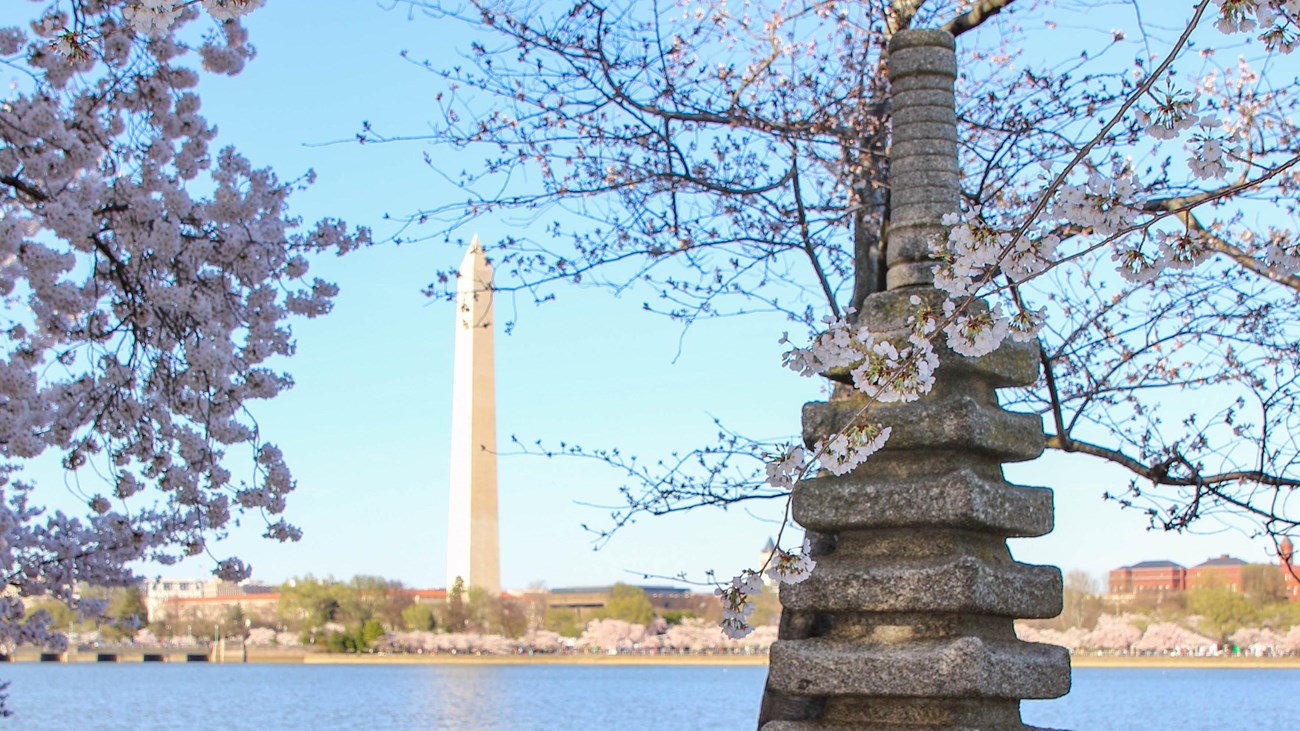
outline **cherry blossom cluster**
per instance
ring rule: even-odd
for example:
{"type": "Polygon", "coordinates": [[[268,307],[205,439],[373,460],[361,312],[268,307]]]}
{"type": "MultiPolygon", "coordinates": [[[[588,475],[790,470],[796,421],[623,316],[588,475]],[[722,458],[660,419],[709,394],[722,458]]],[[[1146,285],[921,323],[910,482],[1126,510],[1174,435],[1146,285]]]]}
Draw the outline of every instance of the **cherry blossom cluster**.
{"type": "Polygon", "coordinates": [[[1154,103],[1152,107],[1137,114],[1137,122],[1144,127],[1146,134],[1158,140],[1175,140],[1189,130],[1193,131],[1187,142],[1188,154],[1187,161],[1188,168],[1196,178],[1208,180],[1225,178],[1230,171],[1231,160],[1238,155],[1231,130],[1226,130],[1213,108],[1202,107],[1199,90],[1179,90],[1171,84],[1162,92],[1149,94],[1154,103]]]}
{"type": "Polygon", "coordinates": [[[805,537],[800,551],[794,553],[777,548],[769,558],[766,568],[759,571],[745,570],[733,578],[729,584],[715,589],[715,595],[719,597],[723,608],[722,631],[729,639],[742,639],[755,630],[749,620],[755,608],[754,598],[763,588],[763,575],[780,584],[796,584],[808,579],[816,563],[810,556],[811,548],[809,540],[805,537]]]}
{"type": "Polygon", "coordinates": [[[934,371],[938,366],[938,358],[927,338],[915,332],[908,337],[910,345],[900,350],[887,340],[876,341],[869,333],[864,333],[863,347],[865,351],[863,361],[850,371],[853,383],[858,390],[880,403],[907,402],[913,401],[929,391],[934,382],[934,371]]]}
{"type": "MultiPolygon", "coordinates": [[[[887,403],[913,401],[928,392],[934,381],[934,371],[939,362],[928,337],[938,325],[934,313],[924,306],[919,297],[912,297],[910,303],[916,310],[909,320],[912,330],[907,339],[907,345],[901,348],[865,327],[856,325],[849,320],[850,313],[838,318],[827,317],[822,320],[827,329],[816,336],[807,348],[791,347],[783,356],[784,365],[807,377],[824,375],[832,370],[848,370],[854,386],[876,402],[887,403]]],[[[780,344],[790,344],[787,333],[780,340],[780,344]]]]}
{"type": "MultiPolygon", "coordinates": [[[[874,403],[911,402],[932,389],[939,360],[929,339],[939,325],[935,315],[917,296],[909,300],[915,311],[909,318],[910,331],[905,346],[900,349],[893,342],[849,321],[848,316],[824,319],[827,329],[816,336],[807,348],[792,347],[783,355],[786,366],[806,376],[822,375],[832,370],[847,370],[853,385],[874,403]]],[[[815,445],[811,459],[832,474],[841,475],[851,471],[884,446],[892,431],[892,427],[870,422],[855,422],[836,433],[823,438],[815,445]]],[[[768,482],[777,487],[792,487],[810,468],[803,448],[792,448],[767,464],[768,482]]],[[[789,344],[788,335],[783,335],[781,343],[789,344]]]]}
{"type": "Polygon", "coordinates": [[[882,448],[892,432],[891,427],[873,423],[859,424],[855,423],[838,432],[819,441],[818,447],[819,461],[824,468],[833,475],[845,475],[863,463],[873,454],[882,448]]]}
{"type": "Polygon", "coordinates": [[[1224,33],[1250,33],[1258,31],[1257,37],[1264,42],[1269,49],[1287,53],[1294,49],[1297,42],[1297,23],[1300,19],[1300,3],[1296,0],[1214,0],[1219,9],[1219,18],[1216,22],[1216,28],[1224,33]]]}
{"type": "MultiPolygon", "coordinates": [[[[148,36],[166,33],[180,20],[185,9],[195,4],[195,0],[133,0],[122,9],[122,18],[139,33],[148,36]]],[[[260,7],[264,0],[201,0],[202,7],[215,21],[234,21],[260,7]]]]}
{"type": "Polygon", "coordinates": [[[810,543],[806,537],[800,551],[796,553],[788,552],[777,548],[770,559],[769,565],[765,573],[768,578],[779,583],[799,583],[809,577],[816,563],[810,556],[810,543]]]}
{"type": "MultiPolygon", "coordinates": [[[[274,365],[295,351],[289,319],[328,313],[337,288],[309,274],[312,256],[346,253],[367,242],[368,234],[331,219],[308,226],[288,214],[289,196],[311,180],[282,181],[229,148],[215,149],[216,129],[200,115],[197,65],[212,73],[236,75],[253,53],[240,18],[261,4],[260,0],[52,0],[28,27],[0,28],[0,61],[27,71],[29,80],[0,99],[0,393],[0,556],[9,592],[0,610],[0,644],[58,642],[48,631],[48,618],[22,612],[22,597],[50,595],[92,615],[99,607],[76,599],[76,584],[121,585],[133,580],[130,564],[147,559],[165,563],[208,553],[240,514],[264,521],[269,539],[296,540],[301,532],[281,517],[295,483],[282,452],[263,437],[248,407],[292,387],[292,378],[274,365]],[[37,486],[21,478],[22,462],[49,452],[58,454],[86,505],[84,516],[45,510],[37,486]],[[214,25],[206,35],[180,31],[206,16],[214,25]]],[[[246,579],[252,568],[237,558],[213,556],[214,573],[227,580],[246,579]]]]}
{"type": "Polygon", "coordinates": [[[732,579],[729,585],[715,589],[715,595],[719,597],[723,608],[723,617],[721,623],[723,634],[732,639],[740,639],[753,632],[753,627],[748,621],[755,608],[752,598],[762,590],[762,575],[757,572],[747,569],[732,579]]]}
{"type": "Polygon", "coordinates": [[[799,446],[793,446],[787,448],[780,456],[770,457],[766,465],[766,471],[767,483],[779,488],[790,489],[801,479],[808,466],[803,447],[799,446]]]}

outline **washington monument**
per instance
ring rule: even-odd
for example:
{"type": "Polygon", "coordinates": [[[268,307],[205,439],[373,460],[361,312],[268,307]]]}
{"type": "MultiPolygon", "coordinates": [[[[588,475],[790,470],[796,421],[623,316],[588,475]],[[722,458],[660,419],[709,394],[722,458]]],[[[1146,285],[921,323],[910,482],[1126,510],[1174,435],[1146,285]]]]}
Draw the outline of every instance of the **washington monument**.
{"type": "Polygon", "coordinates": [[[493,273],[476,235],[460,267],[457,289],[455,331],[448,527],[448,562],[446,579],[449,589],[459,577],[466,587],[479,587],[495,597],[500,593],[500,562],[499,558],[492,277],[493,273]]]}

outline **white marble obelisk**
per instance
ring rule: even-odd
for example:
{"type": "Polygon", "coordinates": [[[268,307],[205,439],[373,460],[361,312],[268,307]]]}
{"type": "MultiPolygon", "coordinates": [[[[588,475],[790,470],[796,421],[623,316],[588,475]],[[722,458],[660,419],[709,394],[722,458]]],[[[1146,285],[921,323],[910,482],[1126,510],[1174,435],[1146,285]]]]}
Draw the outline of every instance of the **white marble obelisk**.
{"type": "Polygon", "coordinates": [[[494,597],[500,594],[500,565],[499,558],[492,271],[479,240],[475,235],[460,268],[456,306],[452,411],[450,496],[448,520],[448,564],[446,580],[449,589],[459,576],[465,586],[482,588],[494,597]]]}

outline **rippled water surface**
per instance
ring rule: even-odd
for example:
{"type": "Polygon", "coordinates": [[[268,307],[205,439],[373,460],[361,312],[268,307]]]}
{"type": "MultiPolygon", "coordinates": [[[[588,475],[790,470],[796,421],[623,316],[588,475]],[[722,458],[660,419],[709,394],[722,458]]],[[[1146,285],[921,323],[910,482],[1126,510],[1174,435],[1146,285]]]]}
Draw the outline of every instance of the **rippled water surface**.
{"type": "Polygon", "coordinates": [[[1134,669],[1082,668],[1074,670],[1072,691],[1066,697],[1052,701],[1037,701],[1022,703],[1022,716],[1027,723],[1050,728],[1066,728],[1081,731],[1276,731],[1300,729],[1300,669],[1134,669]]]}
{"type": "MultiPolygon", "coordinates": [[[[15,664],[0,668],[0,676],[12,680],[10,705],[17,715],[0,728],[68,731],[86,729],[280,729],[316,731],[339,729],[613,729],[617,731],[751,729],[766,672],[764,667],[490,666],[314,666],[292,665],[88,664],[15,664]]],[[[1073,692],[1063,700],[1025,703],[1024,720],[1039,726],[1094,731],[1161,731],[1288,730],[1299,727],[1300,670],[1198,670],[1076,669],[1073,692]]]]}

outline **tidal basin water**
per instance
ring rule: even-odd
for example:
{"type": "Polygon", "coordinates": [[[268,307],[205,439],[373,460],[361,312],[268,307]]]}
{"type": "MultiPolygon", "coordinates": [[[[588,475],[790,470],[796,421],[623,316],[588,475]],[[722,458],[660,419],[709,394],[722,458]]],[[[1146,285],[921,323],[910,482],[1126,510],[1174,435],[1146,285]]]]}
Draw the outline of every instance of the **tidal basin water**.
{"type": "MultiPolygon", "coordinates": [[[[109,729],[222,729],[327,731],[349,729],[455,730],[612,729],[618,731],[752,729],[766,671],[764,667],[584,666],[373,666],[88,664],[19,664],[0,666],[0,676],[10,681],[10,705],[17,715],[0,723],[0,728],[70,731],[109,729]]],[[[1076,669],[1073,692],[1063,700],[1025,703],[1025,722],[1044,727],[1092,731],[1270,731],[1296,728],[1296,702],[1300,695],[1300,670],[1100,669],[1076,669]]]]}

